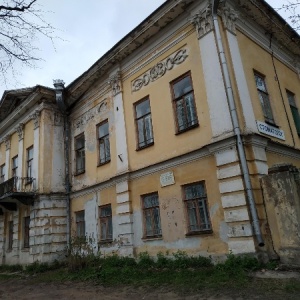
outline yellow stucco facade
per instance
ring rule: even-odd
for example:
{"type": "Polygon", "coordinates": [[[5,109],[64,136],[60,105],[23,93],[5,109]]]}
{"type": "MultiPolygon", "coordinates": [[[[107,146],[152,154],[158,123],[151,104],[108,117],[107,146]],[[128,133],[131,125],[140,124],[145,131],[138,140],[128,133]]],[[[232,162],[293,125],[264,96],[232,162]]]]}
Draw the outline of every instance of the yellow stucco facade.
{"type": "Polygon", "coordinates": [[[268,221],[271,206],[266,190],[272,190],[261,182],[277,164],[290,164],[300,168],[299,65],[299,37],[286,48],[287,36],[295,33],[280,20],[278,30],[270,37],[268,20],[253,21],[252,15],[270,10],[265,3],[257,7],[250,4],[248,10],[234,1],[228,1],[216,10],[210,5],[215,2],[190,0],[184,10],[181,1],[168,0],[153,15],[122,40],[87,71],[66,87],[60,79],[54,82],[54,89],[36,86],[36,90],[8,91],[3,95],[0,107],[4,113],[9,101],[19,98],[27,105],[12,110],[17,117],[13,123],[3,116],[0,125],[0,167],[4,165],[2,185],[13,184],[13,189],[0,195],[0,229],[3,263],[27,263],[35,260],[48,261],[62,256],[69,240],[84,236],[95,252],[135,256],[145,251],[154,256],[160,252],[171,253],[181,249],[189,255],[211,256],[217,259],[231,252],[238,254],[251,253],[267,259],[274,259],[273,240],[280,248],[280,241],[272,231],[282,234],[280,222],[268,221]],[[14,171],[14,160],[18,156],[18,168],[14,171]]]}

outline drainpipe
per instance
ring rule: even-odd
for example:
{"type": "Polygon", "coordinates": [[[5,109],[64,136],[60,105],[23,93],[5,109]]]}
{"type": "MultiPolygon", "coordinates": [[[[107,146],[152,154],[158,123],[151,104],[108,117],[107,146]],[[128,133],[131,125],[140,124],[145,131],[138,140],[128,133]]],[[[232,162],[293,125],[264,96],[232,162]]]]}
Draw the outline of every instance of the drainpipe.
{"type": "Polygon", "coordinates": [[[64,141],[65,159],[65,185],[67,208],[67,240],[68,246],[70,246],[71,238],[71,223],[70,200],[70,184],[69,173],[70,175],[69,168],[69,147],[70,131],[67,112],[67,108],[64,101],[64,97],[63,93],[64,89],[64,83],[63,81],[58,79],[59,80],[53,80],[56,94],[56,102],[63,115],[64,123],[64,127],[65,137],[64,141]]]}
{"type": "Polygon", "coordinates": [[[224,78],[227,98],[234,130],[235,135],[237,140],[237,147],[242,169],[248,202],[251,215],[252,219],[252,223],[255,235],[259,246],[263,247],[265,244],[263,240],[258,217],[254,198],[253,191],[246,159],[245,151],[242,140],[241,135],[238,119],[236,107],[235,105],[233,91],[231,83],[230,76],[226,60],[223,44],[220,32],[220,29],[217,12],[220,0],[212,0],[212,13],[215,32],[216,40],[220,62],[224,78]]]}

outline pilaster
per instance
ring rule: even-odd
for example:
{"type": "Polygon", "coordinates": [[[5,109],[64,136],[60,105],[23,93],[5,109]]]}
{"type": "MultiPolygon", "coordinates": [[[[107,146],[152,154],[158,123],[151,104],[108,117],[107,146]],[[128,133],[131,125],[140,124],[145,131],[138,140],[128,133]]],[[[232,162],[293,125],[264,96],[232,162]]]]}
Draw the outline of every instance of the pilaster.
{"type": "Polygon", "coordinates": [[[40,195],[38,199],[35,200],[34,205],[31,209],[30,216],[31,221],[30,224],[30,255],[33,261],[47,262],[52,261],[55,259],[62,259],[65,255],[67,243],[66,232],[67,232],[66,221],[67,212],[65,195],[55,195],[40,195]]]}
{"type": "Polygon", "coordinates": [[[222,19],[222,23],[226,33],[230,54],[231,58],[231,62],[234,70],[236,82],[244,120],[244,124],[241,125],[241,127],[245,133],[256,133],[258,132],[253,108],[249,90],[242,61],[241,55],[237,38],[236,33],[236,21],[238,20],[238,16],[237,12],[226,4],[225,4],[220,7],[220,12],[222,19]]]}
{"type": "Polygon", "coordinates": [[[220,64],[218,51],[213,30],[213,22],[210,5],[207,8],[199,12],[192,18],[192,22],[195,26],[198,36],[199,45],[201,53],[201,57],[206,88],[212,131],[214,141],[223,139],[227,136],[232,135],[233,129],[230,113],[228,105],[223,76],[220,64]]]}
{"type": "Polygon", "coordinates": [[[116,211],[118,223],[118,236],[120,247],[120,255],[125,256],[133,255],[133,231],[132,206],[130,198],[130,194],[128,184],[128,180],[123,181],[116,184],[116,190],[117,198],[116,196],[117,207],[116,211]]]}
{"type": "MultiPolygon", "coordinates": [[[[16,130],[18,134],[19,139],[18,148],[18,164],[17,173],[17,177],[23,177],[23,151],[24,133],[24,124],[22,123],[20,123],[16,130]]],[[[19,179],[18,184],[21,185],[21,182],[19,179]]],[[[16,187],[19,189],[21,189],[21,186],[16,187]]]]}
{"type": "Polygon", "coordinates": [[[9,176],[8,171],[9,173],[10,167],[10,155],[11,141],[11,137],[12,136],[9,135],[5,136],[4,140],[6,148],[5,165],[5,173],[4,180],[8,180],[9,176]]]}
{"type": "Polygon", "coordinates": [[[34,122],[34,139],[33,158],[33,178],[35,178],[35,189],[38,189],[39,187],[39,156],[40,128],[40,111],[35,111],[33,115],[32,114],[32,118],[34,122]]]}
{"type": "Polygon", "coordinates": [[[109,80],[112,89],[114,108],[115,133],[116,137],[117,167],[117,174],[121,174],[128,171],[128,152],[126,135],[125,122],[122,91],[121,74],[119,70],[113,74],[109,80]]]}
{"type": "Polygon", "coordinates": [[[255,253],[255,246],[252,227],[246,201],[246,196],[238,154],[235,141],[224,141],[217,145],[211,146],[209,148],[210,152],[214,154],[216,160],[217,170],[217,175],[220,193],[221,193],[221,200],[224,211],[224,219],[228,226],[228,244],[229,250],[235,254],[250,253],[255,253]]]}

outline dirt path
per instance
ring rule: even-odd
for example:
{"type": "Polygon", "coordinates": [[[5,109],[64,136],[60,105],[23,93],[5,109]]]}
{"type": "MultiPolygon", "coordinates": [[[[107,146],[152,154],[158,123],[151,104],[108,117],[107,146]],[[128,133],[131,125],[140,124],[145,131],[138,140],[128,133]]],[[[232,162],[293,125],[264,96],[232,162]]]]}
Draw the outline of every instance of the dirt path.
{"type": "Polygon", "coordinates": [[[50,299],[69,300],[81,300],[85,299],[92,300],[101,299],[113,300],[128,299],[132,300],[143,299],[147,300],[158,299],[166,300],[170,299],[175,300],[183,299],[188,300],[214,300],[218,299],[229,300],[233,299],[238,300],[248,299],[281,300],[300,300],[300,294],[290,293],[283,291],[266,291],[262,292],[255,289],[227,290],[206,290],[185,294],[180,292],[176,292],[169,287],[134,287],[130,286],[114,287],[105,288],[101,286],[82,282],[78,283],[74,282],[54,283],[34,283],[27,279],[9,279],[0,281],[0,299],[27,300],[46,300],[50,299]]]}

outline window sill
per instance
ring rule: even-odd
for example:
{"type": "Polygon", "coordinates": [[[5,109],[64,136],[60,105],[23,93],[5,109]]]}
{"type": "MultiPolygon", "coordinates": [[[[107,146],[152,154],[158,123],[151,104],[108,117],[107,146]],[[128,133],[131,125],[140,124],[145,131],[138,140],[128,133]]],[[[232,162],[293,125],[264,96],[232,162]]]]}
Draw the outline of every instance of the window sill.
{"type": "Polygon", "coordinates": [[[85,173],[85,169],[84,171],[74,173],[74,176],[78,176],[84,174],[85,173]]]}
{"type": "Polygon", "coordinates": [[[102,240],[98,242],[99,245],[112,244],[113,240],[111,239],[109,240],[102,240]]]}
{"type": "Polygon", "coordinates": [[[199,231],[189,232],[185,234],[186,237],[190,237],[194,236],[203,235],[212,234],[213,232],[213,230],[206,230],[204,231],[199,231]]]}
{"type": "Polygon", "coordinates": [[[265,119],[265,123],[276,128],[280,128],[279,127],[278,125],[275,125],[277,124],[266,120],[265,119]]]}
{"type": "Polygon", "coordinates": [[[142,240],[146,242],[147,241],[164,240],[163,239],[163,237],[161,236],[154,236],[150,237],[151,236],[147,237],[142,237],[142,240]]]}
{"type": "Polygon", "coordinates": [[[21,249],[21,252],[29,252],[30,250],[30,248],[28,247],[21,249]]]}
{"type": "Polygon", "coordinates": [[[152,146],[154,145],[154,142],[150,143],[146,145],[141,147],[137,147],[136,151],[139,151],[152,146]]]}
{"type": "Polygon", "coordinates": [[[198,128],[199,127],[199,123],[196,124],[191,126],[190,126],[182,130],[176,132],[175,135],[178,135],[182,133],[186,132],[195,128],[198,128]]]}
{"type": "Polygon", "coordinates": [[[111,162],[111,160],[108,160],[102,163],[98,163],[97,167],[100,167],[107,164],[111,162]]]}

